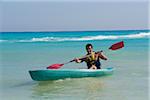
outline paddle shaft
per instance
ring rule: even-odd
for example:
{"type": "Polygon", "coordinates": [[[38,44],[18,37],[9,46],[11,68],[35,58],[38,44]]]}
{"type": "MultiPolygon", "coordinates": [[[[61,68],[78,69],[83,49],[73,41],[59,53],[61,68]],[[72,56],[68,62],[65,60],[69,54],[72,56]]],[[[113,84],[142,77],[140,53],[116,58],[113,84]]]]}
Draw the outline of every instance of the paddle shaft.
{"type": "MultiPolygon", "coordinates": [[[[116,50],[121,48],[124,47],[124,42],[122,41],[117,43],[116,43],[112,45],[107,49],[111,50],[116,50]]],[[[90,54],[91,55],[87,55],[83,57],[82,57],[78,59],[83,59],[88,57],[92,55],[90,54]]],[[[75,61],[76,60],[71,60],[71,61],[64,63],[63,64],[63,65],[66,64],[70,63],[75,61]]],[[[104,52],[102,50],[95,53],[104,52]]]]}
{"type": "MultiPolygon", "coordinates": [[[[80,58],[77,59],[81,59],[80,60],[88,57],[92,55],[92,54],[84,56],[80,58]]],[[[65,64],[66,64],[76,61],[74,59],[68,62],[62,64],[64,65],[65,64]]],[[[95,53],[104,52],[102,50],[95,53]]]]}

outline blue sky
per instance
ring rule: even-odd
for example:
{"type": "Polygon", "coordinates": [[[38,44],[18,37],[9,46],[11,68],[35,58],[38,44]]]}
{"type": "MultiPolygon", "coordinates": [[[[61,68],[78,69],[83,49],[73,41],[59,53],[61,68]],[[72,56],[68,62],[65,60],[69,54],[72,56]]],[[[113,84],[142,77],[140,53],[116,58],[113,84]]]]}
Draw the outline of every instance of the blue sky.
{"type": "Polygon", "coordinates": [[[0,13],[1,11],[0,20],[0,31],[76,31],[103,30],[121,30],[144,29],[148,29],[148,0],[122,0],[122,2],[118,0],[92,0],[94,1],[86,0],[53,0],[37,0],[40,2],[38,2],[34,0],[2,0],[4,1],[0,4],[1,8],[0,13]]]}

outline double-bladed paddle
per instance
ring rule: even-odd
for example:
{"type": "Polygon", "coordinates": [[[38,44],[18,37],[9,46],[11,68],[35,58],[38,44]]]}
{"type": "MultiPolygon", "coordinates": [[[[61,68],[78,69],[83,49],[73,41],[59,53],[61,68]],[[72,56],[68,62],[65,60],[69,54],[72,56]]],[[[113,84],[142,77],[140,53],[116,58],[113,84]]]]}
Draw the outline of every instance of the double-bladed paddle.
{"type": "MultiPolygon", "coordinates": [[[[118,42],[114,44],[109,47],[110,50],[117,50],[124,47],[124,42],[122,41],[120,42],[118,42]]],[[[59,64],[53,64],[47,67],[47,69],[58,69],[62,67],[60,66],[62,66],[69,63],[74,62],[76,60],[72,60],[70,61],[65,63],[59,64]]],[[[78,59],[82,59],[87,57],[90,56],[90,55],[86,56],[83,57],[78,59]]],[[[103,52],[101,51],[100,51],[98,52],[103,52]]]]}

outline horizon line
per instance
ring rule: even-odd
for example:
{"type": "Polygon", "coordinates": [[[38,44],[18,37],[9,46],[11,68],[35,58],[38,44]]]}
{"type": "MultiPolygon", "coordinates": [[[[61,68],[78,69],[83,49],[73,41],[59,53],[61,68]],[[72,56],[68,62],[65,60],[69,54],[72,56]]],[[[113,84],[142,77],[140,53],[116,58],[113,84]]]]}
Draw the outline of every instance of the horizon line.
{"type": "Polygon", "coordinates": [[[110,30],[72,30],[74,31],[70,30],[66,30],[66,31],[61,30],[55,31],[57,30],[51,31],[0,31],[0,33],[8,33],[11,32],[9,33],[17,32],[15,33],[23,32],[21,33],[28,32],[99,32],[97,31],[101,32],[106,31],[104,32],[117,31],[150,31],[150,29],[121,29],[119,30],[114,29],[110,30]]]}

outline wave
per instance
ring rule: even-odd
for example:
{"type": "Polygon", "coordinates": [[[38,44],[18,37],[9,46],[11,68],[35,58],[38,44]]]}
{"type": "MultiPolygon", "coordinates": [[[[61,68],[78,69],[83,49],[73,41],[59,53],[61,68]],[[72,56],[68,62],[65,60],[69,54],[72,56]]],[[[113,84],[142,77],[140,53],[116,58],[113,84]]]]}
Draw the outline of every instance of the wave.
{"type": "Polygon", "coordinates": [[[91,36],[77,37],[46,37],[36,38],[36,37],[26,40],[0,40],[0,42],[54,42],[69,41],[83,41],[98,40],[108,40],[123,39],[130,39],[145,38],[150,38],[150,32],[146,33],[142,32],[142,33],[135,34],[123,35],[103,35],[91,36]]]}

